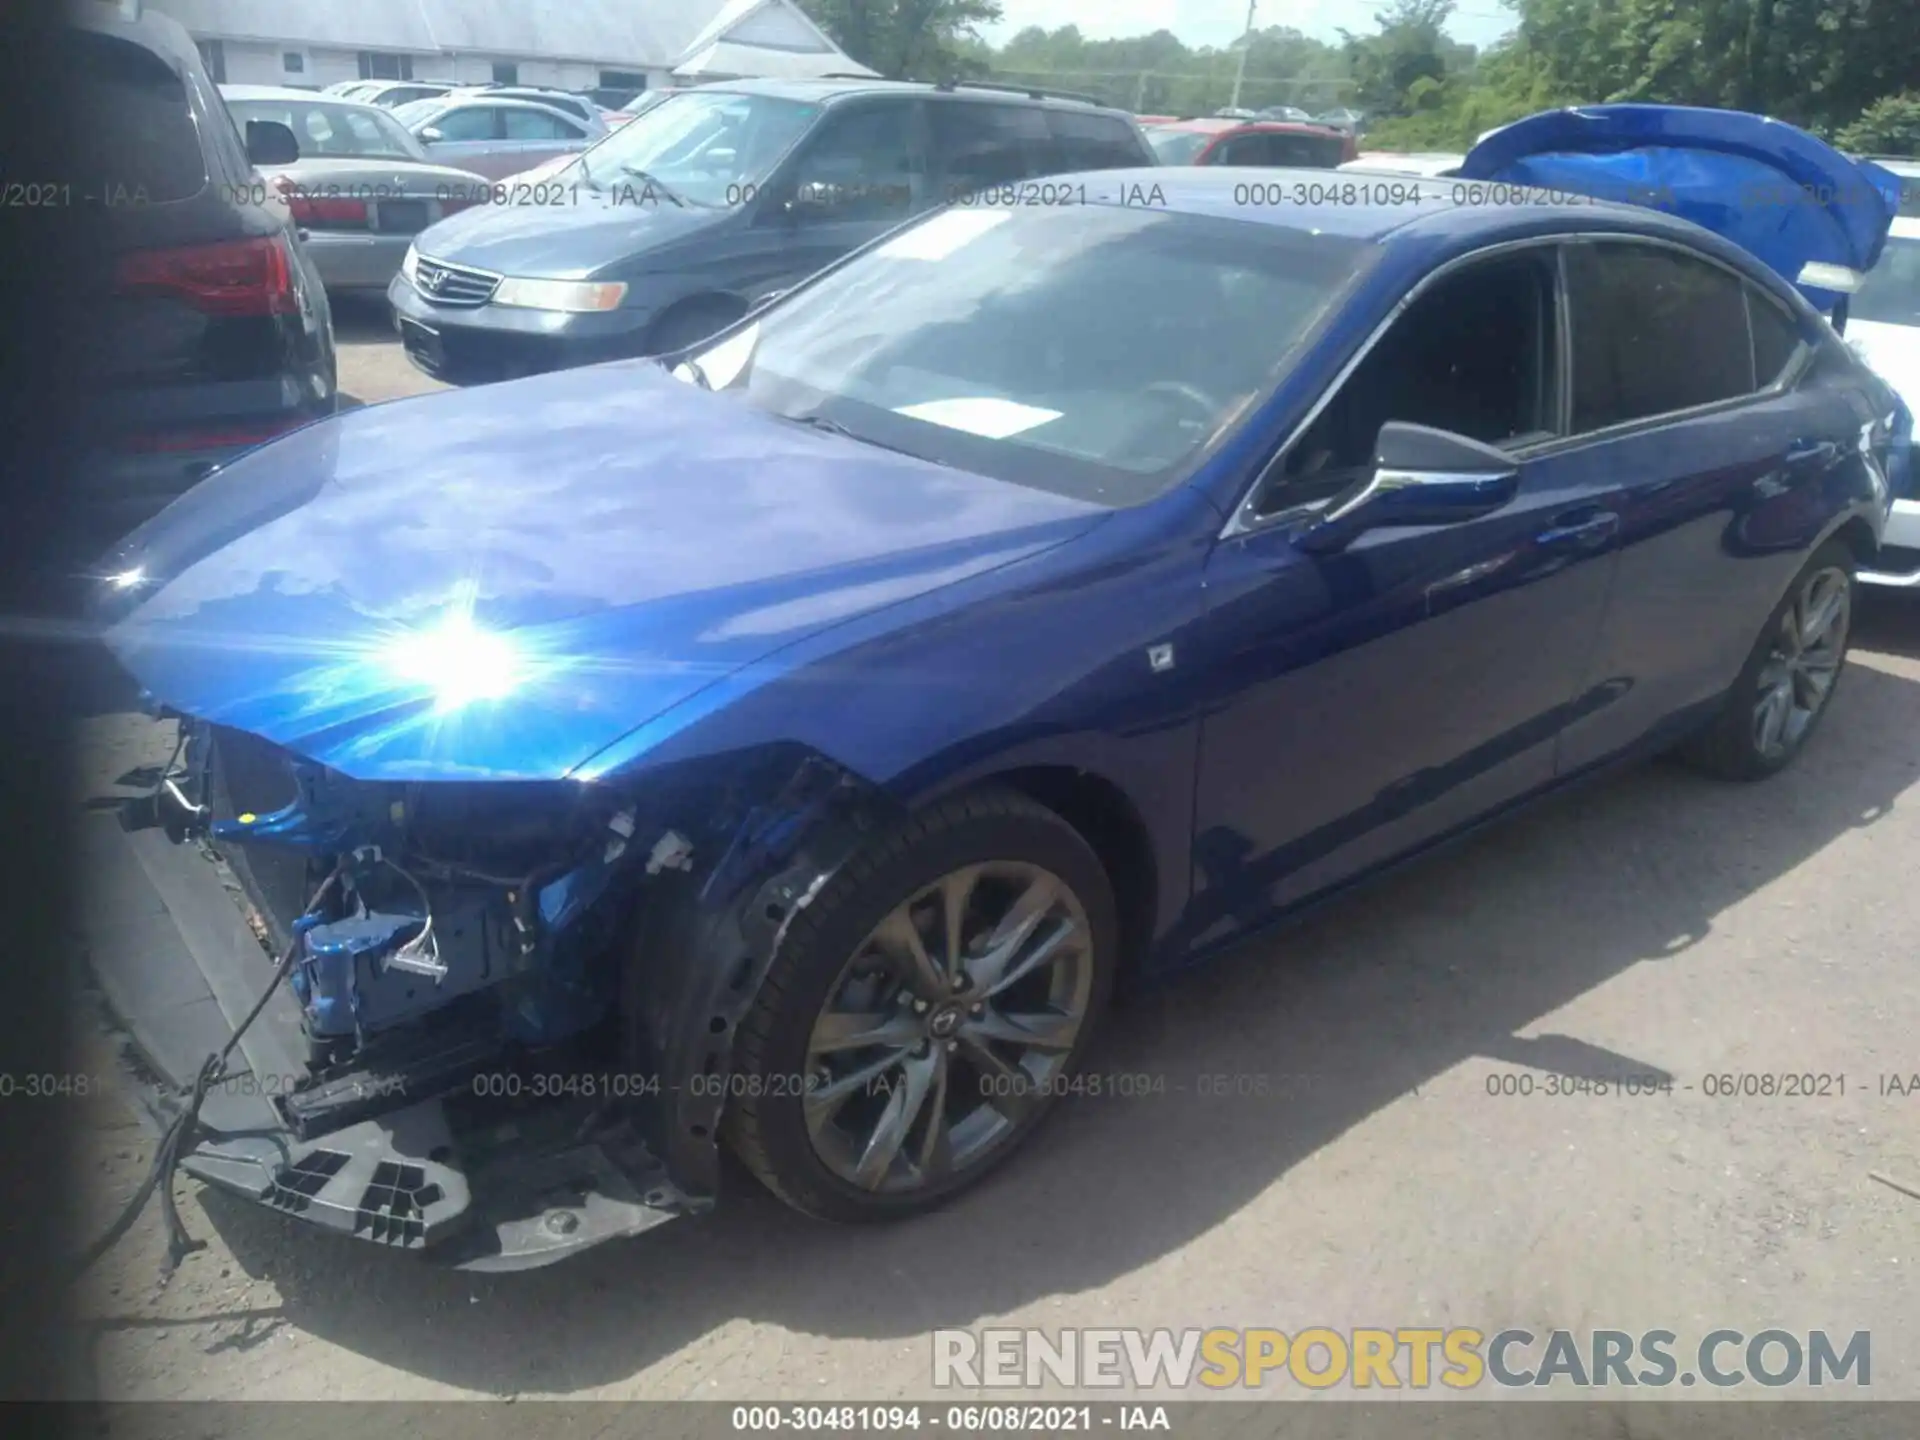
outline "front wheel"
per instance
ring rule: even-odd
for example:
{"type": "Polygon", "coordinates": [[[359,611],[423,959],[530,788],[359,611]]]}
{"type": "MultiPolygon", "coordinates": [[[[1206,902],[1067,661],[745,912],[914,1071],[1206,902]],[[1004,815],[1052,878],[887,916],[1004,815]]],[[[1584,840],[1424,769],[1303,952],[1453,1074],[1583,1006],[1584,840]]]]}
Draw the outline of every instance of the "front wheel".
{"type": "Polygon", "coordinates": [[[1829,541],[1818,549],[1774,611],[1713,724],[1680,753],[1699,768],[1724,778],[1746,780],[1765,778],[1785,768],[1801,752],[1829,706],[1846,659],[1855,599],[1855,555],[1843,542],[1829,541]]]}
{"type": "Polygon", "coordinates": [[[741,1029],[726,1133],[735,1152],[770,1190],[803,1212],[842,1222],[920,1214],[985,1177],[1033,1132],[1082,1060],[1097,1016],[1110,996],[1119,928],[1110,883],[1091,847],[1061,817],[1016,793],[995,790],[942,802],[859,856],[792,922],[785,947],[741,1029]]]}

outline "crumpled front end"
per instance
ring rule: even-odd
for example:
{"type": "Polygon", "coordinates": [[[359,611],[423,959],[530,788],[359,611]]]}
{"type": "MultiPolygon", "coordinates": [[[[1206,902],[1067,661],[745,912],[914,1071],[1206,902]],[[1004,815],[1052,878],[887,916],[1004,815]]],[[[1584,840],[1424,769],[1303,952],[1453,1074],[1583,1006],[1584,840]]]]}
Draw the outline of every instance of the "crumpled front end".
{"type": "Polygon", "coordinates": [[[224,1189],[315,1224],[471,1268],[512,1269],[545,1263],[712,1203],[718,1181],[715,1146],[730,1045],[710,1029],[715,1010],[746,1005],[778,946],[742,944],[745,910],[764,922],[769,882],[791,887],[794,863],[814,864],[819,815],[865,788],[824,759],[791,746],[605,781],[389,783],[350,779],[244,732],[184,719],[178,767],[153,800],[130,811],[128,836],[192,950],[225,1022],[168,1075],[178,1083],[239,1024],[282,958],[288,977],[241,1039],[248,1073],[208,1103],[182,1168],[224,1189]],[[245,904],[222,897],[196,844],[203,840],[245,904]],[[220,940],[211,921],[222,910],[236,940],[220,940]],[[740,967],[754,953],[752,985],[740,967]]]}

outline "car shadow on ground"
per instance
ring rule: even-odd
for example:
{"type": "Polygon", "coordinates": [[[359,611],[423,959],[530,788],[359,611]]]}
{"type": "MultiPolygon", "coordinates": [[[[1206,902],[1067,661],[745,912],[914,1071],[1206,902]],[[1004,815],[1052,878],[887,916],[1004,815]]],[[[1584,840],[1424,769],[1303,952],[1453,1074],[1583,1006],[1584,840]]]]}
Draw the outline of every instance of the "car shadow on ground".
{"type": "MultiPolygon", "coordinates": [[[[1920,776],[1920,683],[1861,660],[1849,669],[1829,722],[1794,769],[1766,784],[1729,786],[1659,763],[1572,792],[1396,875],[1111,1016],[1096,1069],[1165,1076],[1165,1094],[1066,1102],[1033,1146],[993,1182],[934,1216],[890,1228],[843,1229],[810,1222],[743,1184],[709,1217],[680,1220],[577,1261],[518,1276],[467,1276],[439,1270],[207,1193],[202,1202],[242,1268],[277,1284],[289,1323],[387,1365],[483,1393],[570,1393],[623,1380],[733,1320],[763,1323],[832,1338],[907,1340],[1011,1311],[1038,1298],[1095,1289],[1174,1252],[1221,1223],[1367,1116],[1472,1056],[1580,1074],[1686,1070],[1685,1054],[1614,1055],[1562,1036],[1521,1039],[1516,1033],[1636,964],[1681,964],[1720,913],[1845,835],[1880,820],[1920,776]],[[1265,1075],[1281,1083],[1262,1098],[1201,1094],[1198,1076],[1265,1075]]],[[[1884,642],[1920,648],[1920,620],[1892,615],[1884,642]]]]}

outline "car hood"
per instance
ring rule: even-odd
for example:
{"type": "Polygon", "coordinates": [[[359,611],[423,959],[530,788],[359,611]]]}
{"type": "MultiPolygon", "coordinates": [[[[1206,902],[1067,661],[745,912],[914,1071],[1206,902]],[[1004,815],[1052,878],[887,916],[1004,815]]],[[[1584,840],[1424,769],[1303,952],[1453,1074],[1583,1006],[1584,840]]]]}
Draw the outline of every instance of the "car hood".
{"type": "Polygon", "coordinates": [[[1747,249],[1795,285],[1818,307],[1828,313],[1877,261],[1899,204],[1899,181],[1879,165],[1851,160],[1806,131],[1752,113],[1677,106],[1624,104],[1566,108],[1537,114],[1488,133],[1467,155],[1458,170],[1461,178],[1529,185],[1649,206],[1696,223],[1747,249]]]}
{"type": "Polygon", "coordinates": [[[1109,513],[1099,507],[821,434],[671,379],[650,361],[606,365],[360,409],[312,425],[234,461],[132,535],[108,566],[105,636],[110,649],[157,702],[211,722],[251,732],[349,775],[371,779],[528,779],[561,777],[625,734],[743,666],[844,621],[1038,554],[1089,530],[1109,513]]]}
{"type": "Polygon", "coordinates": [[[363,181],[369,184],[390,184],[395,181],[436,183],[467,186],[487,183],[481,176],[457,167],[402,158],[304,156],[286,165],[257,167],[264,177],[283,175],[305,186],[321,186],[363,181]]]}
{"type": "MultiPolygon", "coordinates": [[[[510,275],[571,279],[590,278],[647,251],[723,220],[728,212],[690,203],[678,207],[638,181],[605,192],[574,185],[572,175],[548,176],[547,184],[563,187],[565,195],[536,197],[536,203],[479,206],[459,213],[422,232],[415,242],[418,253],[442,261],[510,275]]],[[[533,188],[522,176],[503,182],[513,194],[525,194],[533,188]]]]}

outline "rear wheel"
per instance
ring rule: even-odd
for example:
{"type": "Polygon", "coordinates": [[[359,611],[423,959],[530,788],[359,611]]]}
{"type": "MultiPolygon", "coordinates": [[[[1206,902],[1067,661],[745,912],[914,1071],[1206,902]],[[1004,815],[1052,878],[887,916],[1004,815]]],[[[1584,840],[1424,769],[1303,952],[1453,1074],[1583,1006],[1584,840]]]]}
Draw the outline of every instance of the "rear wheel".
{"type": "Polygon", "coordinates": [[[939,804],[860,856],[792,923],[786,945],[741,1029],[727,1133],[735,1152],[776,1195],[809,1214],[846,1222],[922,1213],[982,1179],[1033,1132],[1080,1062],[1111,989],[1118,926],[1110,884],[1091,848],[1060,816],[1013,792],[988,791],[939,804]]]}
{"type": "Polygon", "coordinates": [[[1680,753],[1699,768],[1725,778],[1747,780],[1763,778],[1784,769],[1802,750],[1828,708],[1846,659],[1855,599],[1855,555],[1844,543],[1832,540],[1818,549],[1772,614],[1716,721],[1680,753]]]}

